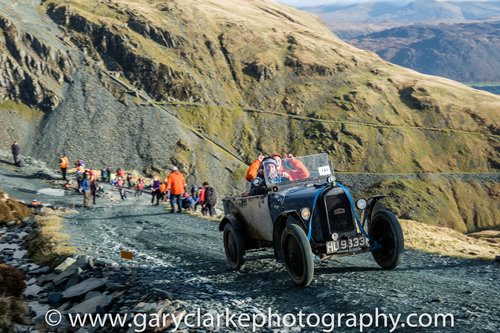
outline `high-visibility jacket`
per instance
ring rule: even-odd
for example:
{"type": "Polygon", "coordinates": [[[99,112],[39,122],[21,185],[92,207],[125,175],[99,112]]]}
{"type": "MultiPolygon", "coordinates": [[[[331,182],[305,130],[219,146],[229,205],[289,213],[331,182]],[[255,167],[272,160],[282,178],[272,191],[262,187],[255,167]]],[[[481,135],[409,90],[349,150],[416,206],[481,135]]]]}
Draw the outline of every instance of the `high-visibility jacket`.
{"type": "Polygon", "coordinates": [[[63,156],[60,160],[61,161],[60,164],[60,168],[67,168],[69,163],[68,157],[67,156],[63,156]]]}
{"type": "Polygon", "coordinates": [[[175,172],[170,173],[167,180],[167,190],[170,189],[170,193],[173,195],[177,195],[182,194],[185,192],[185,186],[186,184],[184,176],[179,172],[177,171],[173,171],[175,172]]]}

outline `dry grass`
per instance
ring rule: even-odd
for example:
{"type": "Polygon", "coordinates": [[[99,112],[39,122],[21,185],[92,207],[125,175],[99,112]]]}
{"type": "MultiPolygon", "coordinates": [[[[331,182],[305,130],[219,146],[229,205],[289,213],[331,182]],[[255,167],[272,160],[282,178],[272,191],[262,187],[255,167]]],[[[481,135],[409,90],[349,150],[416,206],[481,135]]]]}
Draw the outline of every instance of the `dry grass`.
{"type": "Polygon", "coordinates": [[[41,266],[49,265],[47,266],[55,267],[60,263],[68,256],[74,253],[76,250],[68,240],[70,236],[59,231],[63,228],[62,219],[59,215],[50,215],[46,216],[37,216],[36,221],[38,228],[34,237],[26,243],[29,256],[41,266]]]}
{"type": "Polygon", "coordinates": [[[477,233],[466,235],[444,227],[431,226],[412,220],[400,220],[405,238],[405,247],[412,249],[450,256],[465,258],[473,258],[494,259],[496,255],[500,255],[500,231],[489,230],[477,233]]]}
{"type": "Polygon", "coordinates": [[[24,218],[32,215],[31,209],[24,205],[9,197],[4,193],[0,191],[0,226],[6,223],[11,221],[15,221],[20,222],[24,218]]]}
{"type": "Polygon", "coordinates": [[[24,300],[11,296],[0,296],[0,332],[11,333],[9,332],[14,332],[13,325],[15,323],[26,325],[29,324],[28,314],[29,312],[24,300]]]}

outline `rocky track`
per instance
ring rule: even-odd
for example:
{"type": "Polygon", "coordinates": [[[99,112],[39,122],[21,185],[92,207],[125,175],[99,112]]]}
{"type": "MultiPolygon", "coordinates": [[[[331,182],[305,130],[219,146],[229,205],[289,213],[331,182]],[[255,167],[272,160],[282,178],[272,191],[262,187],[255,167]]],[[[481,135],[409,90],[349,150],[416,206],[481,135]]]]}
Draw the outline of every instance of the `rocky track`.
{"type": "MultiPolygon", "coordinates": [[[[99,258],[119,261],[120,250],[133,251],[136,270],[136,283],[152,288],[159,288],[173,294],[175,298],[183,300],[188,313],[195,313],[199,307],[201,313],[223,313],[227,307],[232,313],[267,313],[268,309],[281,314],[314,313],[321,315],[333,313],[374,314],[378,312],[403,316],[395,331],[476,332],[498,332],[500,325],[500,291],[497,287],[500,267],[497,263],[491,261],[458,259],[415,251],[406,251],[401,265],[391,271],[381,270],[369,254],[327,260],[316,264],[314,281],[310,287],[303,289],[293,287],[282,265],[275,262],[271,250],[249,253],[247,266],[240,272],[230,271],[226,262],[218,223],[185,214],[169,214],[164,206],[151,206],[149,194],[136,199],[131,192],[127,201],[117,201],[118,195],[100,200],[94,208],[84,210],[81,206],[83,198],[75,193],[62,197],[37,196],[43,202],[70,208],[75,202],[77,212],[67,215],[64,223],[73,243],[84,253],[99,258]],[[454,314],[454,327],[444,327],[410,328],[401,321],[410,313],[425,314],[454,314]]],[[[29,170],[13,171],[3,163],[0,167],[0,188],[12,196],[28,201],[35,197],[37,188],[49,187],[47,182],[24,173],[29,170]]],[[[361,331],[359,320],[349,328],[345,319],[341,328],[335,327],[338,331],[361,331]]],[[[392,331],[390,320],[387,328],[364,327],[364,331],[392,331]]],[[[304,327],[302,331],[320,331],[320,329],[304,327]]],[[[291,331],[301,331],[296,325],[291,331]]],[[[275,326],[278,331],[285,329],[275,326]]]]}

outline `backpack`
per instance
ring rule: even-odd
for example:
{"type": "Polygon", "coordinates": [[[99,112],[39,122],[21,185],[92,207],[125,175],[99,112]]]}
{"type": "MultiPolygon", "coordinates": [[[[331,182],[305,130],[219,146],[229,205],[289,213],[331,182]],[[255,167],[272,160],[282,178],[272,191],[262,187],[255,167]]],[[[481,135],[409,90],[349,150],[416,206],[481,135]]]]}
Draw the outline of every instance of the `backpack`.
{"type": "Polygon", "coordinates": [[[211,187],[207,187],[205,191],[205,202],[211,205],[215,205],[216,203],[216,195],[214,189],[211,187]]]}

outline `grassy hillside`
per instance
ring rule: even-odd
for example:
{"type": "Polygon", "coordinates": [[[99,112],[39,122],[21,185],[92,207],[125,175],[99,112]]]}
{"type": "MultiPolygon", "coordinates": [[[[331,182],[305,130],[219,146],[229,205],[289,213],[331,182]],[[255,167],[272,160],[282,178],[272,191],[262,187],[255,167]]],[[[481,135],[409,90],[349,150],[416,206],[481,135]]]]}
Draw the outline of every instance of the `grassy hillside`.
{"type": "MultiPolygon", "coordinates": [[[[41,144],[57,148],[59,154],[69,143],[74,152],[93,157],[90,147],[119,137],[126,150],[111,150],[105,157],[114,160],[148,164],[149,171],[165,169],[171,163],[180,163],[189,174],[201,174],[244,188],[245,181],[234,176],[244,174],[242,162],[249,164],[259,153],[290,152],[299,155],[321,152],[329,153],[337,171],[396,173],[498,172],[500,165],[500,97],[473,89],[450,80],[422,74],[387,63],[372,52],[359,50],[341,41],[315,16],[271,1],[261,0],[145,1],[47,0],[42,3],[47,14],[60,25],[68,45],[85,51],[85,64],[67,85],[66,98],[61,107],[45,117],[39,135],[41,144]],[[83,105],[89,125],[74,124],[74,109],[83,105]],[[55,128],[71,122],[66,131],[55,139],[48,139],[55,128]],[[99,106],[98,101],[103,98],[120,100],[120,106],[109,102],[99,106]],[[76,92],[85,92],[74,102],[68,96],[76,92]],[[96,84],[111,94],[97,93],[96,84]],[[224,151],[217,156],[205,147],[224,151]],[[95,137],[95,127],[107,138],[95,137]],[[107,115],[95,116],[101,107],[107,115]],[[75,137],[88,143],[81,147],[75,137]],[[110,76],[117,82],[110,85],[110,76]],[[174,136],[179,130],[186,134],[174,136]]],[[[480,226],[498,224],[498,209],[489,198],[479,197],[482,192],[476,191],[477,201],[486,200],[495,212],[480,226]]],[[[466,224],[479,228],[470,217],[460,213],[466,224]]],[[[468,195],[461,191],[456,198],[442,197],[450,203],[468,195]]],[[[415,186],[399,188],[401,196],[415,186]]],[[[421,214],[439,214],[431,210],[421,214]]]]}

